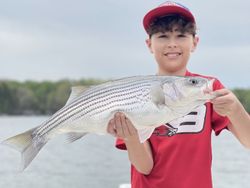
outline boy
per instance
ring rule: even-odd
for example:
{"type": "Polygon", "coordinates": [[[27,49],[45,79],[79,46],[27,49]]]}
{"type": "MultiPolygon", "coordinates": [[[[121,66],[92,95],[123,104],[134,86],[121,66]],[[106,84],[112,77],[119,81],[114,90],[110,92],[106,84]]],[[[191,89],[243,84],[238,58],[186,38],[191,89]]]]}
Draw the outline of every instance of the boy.
{"type": "MultiPolygon", "coordinates": [[[[127,149],[129,158],[131,162],[131,180],[132,188],[212,188],[211,167],[212,158],[211,147],[211,134],[214,129],[216,136],[224,129],[229,129],[245,147],[250,148],[250,119],[248,114],[235,96],[231,91],[224,89],[222,84],[216,78],[213,87],[215,91],[217,98],[196,109],[192,112],[184,117],[157,128],[149,139],[144,143],[139,142],[137,131],[129,119],[127,119],[123,113],[116,113],[114,118],[110,120],[108,127],[108,132],[118,137],[116,145],[119,149],[127,149]],[[171,128],[185,127],[185,131],[177,132],[171,135],[171,128]],[[195,131],[194,126],[201,126],[200,132],[195,131]]],[[[192,76],[204,76],[188,72],[186,67],[189,59],[190,53],[194,51],[197,45],[199,40],[196,34],[196,24],[194,16],[186,7],[174,2],[167,2],[148,12],[145,16],[143,22],[144,27],[149,37],[146,41],[149,50],[153,54],[158,65],[157,75],[192,76]]]]}

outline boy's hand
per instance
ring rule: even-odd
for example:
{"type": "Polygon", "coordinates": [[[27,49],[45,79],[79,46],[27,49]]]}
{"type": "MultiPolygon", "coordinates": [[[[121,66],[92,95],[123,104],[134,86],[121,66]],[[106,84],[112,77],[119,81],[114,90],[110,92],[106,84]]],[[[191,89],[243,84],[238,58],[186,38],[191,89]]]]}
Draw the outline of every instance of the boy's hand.
{"type": "Polygon", "coordinates": [[[109,133],[116,137],[126,140],[129,140],[133,138],[138,138],[138,134],[136,129],[133,125],[131,121],[127,118],[126,117],[123,113],[118,112],[113,116],[115,117],[111,119],[108,124],[107,131],[109,133]]]}
{"type": "Polygon", "coordinates": [[[126,116],[122,113],[118,112],[114,116],[108,123],[107,132],[119,138],[123,139],[126,146],[126,148],[128,152],[128,156],[131,163],[137,170],[139,172],[145,175],[149,175],[154,165],[153,156],[150,144],[148,141],[143,142],[145,143],[140,143],[139,138],[138,132],[137,130],[129,119],[125,117],[126,116]]]}
{"type": "Polygon", "coordinates": [[[216,98],[211,100],[211,102],[213,105],[214,110],[220,115],[223,116],[227,116],[229,117],[233,115],[237,114],[238,110],[241,106],[241,104],[237,98],[230,90],[226,89],[222,89],[214,91],[214,93],[217,97],[216,98]]]}

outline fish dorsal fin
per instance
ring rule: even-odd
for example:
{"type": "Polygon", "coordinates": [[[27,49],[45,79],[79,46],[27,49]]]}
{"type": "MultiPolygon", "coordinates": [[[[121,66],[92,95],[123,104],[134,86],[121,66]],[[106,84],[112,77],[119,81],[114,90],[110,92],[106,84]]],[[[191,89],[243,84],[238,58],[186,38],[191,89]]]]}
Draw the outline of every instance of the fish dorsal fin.
{"type": "Polygon", "coordinates": [[[73,100],[81,95],[87,88],[83,86],[75,86],[71,88],[71,92],[70,96],[67,101],[66,104],[66,105],[70,104],[73,100]]]}

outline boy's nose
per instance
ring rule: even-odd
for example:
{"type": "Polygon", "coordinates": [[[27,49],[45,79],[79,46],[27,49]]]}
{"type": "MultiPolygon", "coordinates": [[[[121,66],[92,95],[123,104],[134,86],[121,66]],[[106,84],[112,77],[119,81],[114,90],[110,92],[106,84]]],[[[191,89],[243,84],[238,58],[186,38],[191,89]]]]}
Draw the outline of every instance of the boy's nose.
{"type": "Polygon", "coordinates": [[[177,46],[177,44],[175,40],[171,39],[171,41],[170,39],[167,45],[168,45],[168,48],[176,48],[177,46]]]}

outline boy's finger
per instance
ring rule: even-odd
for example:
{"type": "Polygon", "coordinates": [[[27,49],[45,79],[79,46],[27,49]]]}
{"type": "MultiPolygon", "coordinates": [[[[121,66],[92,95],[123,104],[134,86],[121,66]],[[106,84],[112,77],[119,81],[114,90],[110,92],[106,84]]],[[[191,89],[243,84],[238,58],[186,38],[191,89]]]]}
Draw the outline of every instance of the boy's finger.
{"type": "Polygon", "coordinates": [[[213,91],[213,93],[212,93],[215,97],[216,98],[223,96],[224,96],[230,93],[230,91],[226,89],[222,89],[218,90],[213,91]]]}
{"type": "Polygon", "coordinates": [[[126,123],[126,118],[124,114],[121,114],[121,117],[120,115],[123,130],[123,133],[125,137],[130,136],[130,133],[126,123]]]}
{"type": "Polygon", "coordinates": [[[120,117],[120,114],[118,113],[116,113],[115,116],[114,120],[115,118],[115,126],[118,137],[122,137],[120,138],[124,137],[123,129],[120,117]]]}
{"type": "Polygon", "coordinates": [[[126,119],[126,123],[129,131],[131,135],[135,135],[137,132],[137,130],[132,123],[127,117],[126,119]]]}
{"type": "Polygon", "coordinates": [[[216,98],[209,100],[214,104],[225,104],[231,101],[229,99],[230,91],[226,89],[220,89],[222,90],[217,90],[213,92],[213,93],[215,97],[216,98]]]}
{"type": "Polygon", "coordinates": [[[116,136],[116,131],[115,126],[114,119],[111,119],[109,122],[107,127],[107,131],[108,133],[114,135],[112,136],[116,136]]]}

